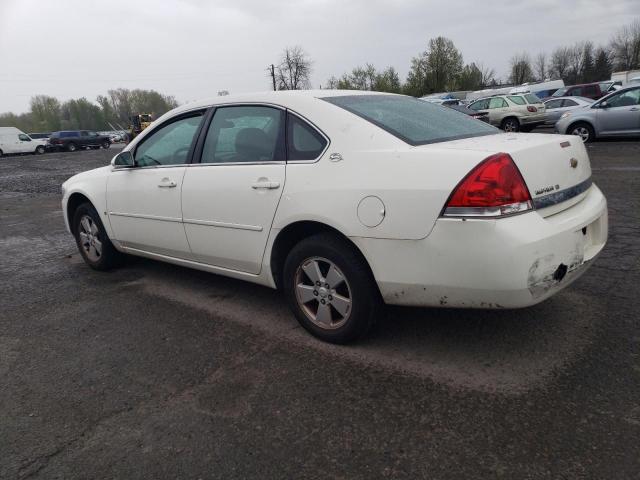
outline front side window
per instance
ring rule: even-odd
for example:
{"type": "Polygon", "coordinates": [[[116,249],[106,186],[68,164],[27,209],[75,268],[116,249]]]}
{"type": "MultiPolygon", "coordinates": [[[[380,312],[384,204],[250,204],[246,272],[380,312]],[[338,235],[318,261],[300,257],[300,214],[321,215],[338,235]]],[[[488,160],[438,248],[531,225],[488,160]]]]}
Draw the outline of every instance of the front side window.
{"type": "Polygon", "coordinates": [[[633,89],[635,90],[630,90],[611,97],[607,100],[607,104],[611,107],[619,107],[632,106],[640,104],[640,89],[633,89]]]}
{"type": "Polygon", "coordinates": [[[489,99],[482,99],[475,102],[468,106],[473,110],[476,111],[487,109],[489,104],[489,99]]]}
{"type": "Polygon", "coordinates": [[[328,97],[322,99],[352,113],[381,128],[400,139],[412,145],[419,145],[447,141],[457,139],[496,134],[498,130],[483,122],[478,121],[452,109],[439,106],[407,96],[376,94],[365,94],[328,97]]]}
{"type": "Polygon", "coordinates": [[[490,99],[489,105],[489,109],[491,109],[502,108],[507,107],[506,101],[502,98],[498,97],[494,97],[490,99]]]}
{"type": "Polygon", "coordinates": [[[313,160],[319,157],[319,156],[326,147],[327,141],[324,137],[306,122],[294,115],[289,113],[287,123],[287,147],[289,160],[313,160]]]}
{"type": "Polygon", "coordinates": [[[261,106],[231,106],[221,107],[216,110],[208,130],[201,159],[201,163],[225,163],[279,161],[285,161],[284,144],[284,112],[277,108],[261,106]]]}
{"type": "Polygon", "coordinates": [[[136,165],[142,167],[164,165],[177,165],[187,163],[190,148],[200,124],[203,116],[202,111],[188,117],[184,117],[160,127],[143,140],[141,144],[137,146],[134,156],[136,165]]]}
{"type": "Polygon", "coordinates": [[[25,134],[19,134],[19,139],[22,141],[31,141],[31,139],[25,134]]]}

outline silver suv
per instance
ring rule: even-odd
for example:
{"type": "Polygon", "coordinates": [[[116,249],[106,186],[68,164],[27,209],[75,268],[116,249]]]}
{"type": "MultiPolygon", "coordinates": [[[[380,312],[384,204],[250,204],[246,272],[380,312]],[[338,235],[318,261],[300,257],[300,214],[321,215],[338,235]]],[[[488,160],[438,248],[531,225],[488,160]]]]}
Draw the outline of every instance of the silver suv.
{"type": "Polygon", "coordinates": [[[544,124],[546,120],[545,106],[539,98],[534,94],[528,93],[529,94],[498,95],[477,100],[469,105],[470,109],[480,112],[484,112],[488,113],[490,123],[508,132],[522,131],[526,132],[530,131],[537,126],[544,124]]]}
{"type": "Polygon", "coordinates": [[[606,96],[589,106],[572,110],[563,114],[555,126],[555,132],[563,134],[571,134],[580,136],[584,142],[589,142],[599,137],[616,136],[640,136],[640,84],[616,91],[606,96]]]}

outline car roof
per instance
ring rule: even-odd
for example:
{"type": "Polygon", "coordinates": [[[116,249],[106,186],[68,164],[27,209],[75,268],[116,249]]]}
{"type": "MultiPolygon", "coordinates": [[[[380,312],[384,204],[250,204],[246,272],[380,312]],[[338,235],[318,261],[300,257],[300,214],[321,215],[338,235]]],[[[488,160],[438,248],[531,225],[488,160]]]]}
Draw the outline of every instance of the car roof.
{"type": "Polygon", "coordinates": [[[269,91],[219,96],[188,103],[175,109],[174,113],[230,103],[272,103],[276,104],[285,103],[293,107],[297,103],[305,103],[312,99],[319,99],[328,97],[360,95],[397,95],[392,93],[356,90],[341,90],[320,89],[316,90],[291,90],[269,91]]]}

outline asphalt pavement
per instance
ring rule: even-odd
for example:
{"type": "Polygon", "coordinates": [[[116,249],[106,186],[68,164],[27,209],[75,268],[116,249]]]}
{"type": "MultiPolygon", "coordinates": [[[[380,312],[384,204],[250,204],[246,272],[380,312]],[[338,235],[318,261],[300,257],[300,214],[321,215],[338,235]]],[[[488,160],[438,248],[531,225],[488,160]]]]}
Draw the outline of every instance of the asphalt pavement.
{"type": "Polygon", "coordinates": [[[115,152],[106,150],[0,158],[0,478],[328,478],[361,479],[388,478],[628,479],[640,477],[640,163],[640,140],[599,142],[589,146],[594,179],[609,201],[610,238],[607,247],[589,271],[569,288],[538,306],[516,311],[386,308],[370,337],[352,346],[326,345],[308,336],[288,311],[281,294],[266,288],[150,260],[130,259],[124,267],[107,273],[94,272],[82,263],[72,238],[63,227],[59,185],[72,174],[107,164],[115,152]]]}

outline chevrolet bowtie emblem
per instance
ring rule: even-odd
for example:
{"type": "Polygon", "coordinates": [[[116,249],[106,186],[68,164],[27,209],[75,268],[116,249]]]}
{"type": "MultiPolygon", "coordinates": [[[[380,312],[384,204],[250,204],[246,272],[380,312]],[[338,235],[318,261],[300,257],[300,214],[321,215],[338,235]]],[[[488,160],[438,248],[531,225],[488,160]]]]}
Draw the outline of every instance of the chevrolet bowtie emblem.
{"type": "Polygon", "coordinates": [[[577,168],[578,164],[578,160],[574,158],[571,158],[570,161],[570,166],[573,168],[577,168]]]}

